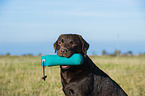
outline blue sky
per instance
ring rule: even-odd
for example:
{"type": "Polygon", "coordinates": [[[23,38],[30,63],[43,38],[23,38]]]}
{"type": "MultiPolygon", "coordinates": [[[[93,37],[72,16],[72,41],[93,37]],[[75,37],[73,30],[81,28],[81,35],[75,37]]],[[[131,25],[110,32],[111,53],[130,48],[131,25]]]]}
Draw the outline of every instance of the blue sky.
{"type": "MultiPolygon", "coordinates": [[[[30,43],[53,42],[57,39],[60,34],[68,33],[79,34],[83,36],[88,42],[97,42],[107,44],[108,42],[112,42],[113,46],[121,46],[121,42],[123,47],[126,51],[131,49],[126,49],[126,45],[130,46],[127,48],[132,48],[132,46],[136,46],[143,49],[137,49],[143,51],[140,52],[144,52],[145,46],[145,0],[0,0],[0,40],[1,52],[9,52],[8,48],[11,47],[9,43],[26,43],[24,44],[30,43]],[[120,41],[120,45],[115,44],[120,41]],[[139,43],[141,45],[135,45],[139,43]],[[7,48],[7,51],[3,50],[7,48]],[[9,46],[7,45],[5,44],[9,44],[9,46]]],[[[135,47],[131,50],[133,50],[137,48],[135,47]]],[[[96,46],[93,50],[98,47],[94,44],[96,46]]],[[[101,46],[100,49],[104,50],[101,46]]],[[[110,47],[111,51],[113,49],[110,47]]],[[[139,52],[141,51],[136,51],[139,52]]]]}
{"type": "Polygon", "coordinates": [[[51,41],[55,41],[60,34],[65,33],[76,33],[82,35],[86,39],[90,41],[115,41],[118,35],[119,40],[123,42],[129,41],[130,42],[135,42],[133,41],[140,42],[145,41],[145,11],[144,4],[145,6],[145,1],[141,0],[0,0],[0,42],[38,42],[51,41]]]}

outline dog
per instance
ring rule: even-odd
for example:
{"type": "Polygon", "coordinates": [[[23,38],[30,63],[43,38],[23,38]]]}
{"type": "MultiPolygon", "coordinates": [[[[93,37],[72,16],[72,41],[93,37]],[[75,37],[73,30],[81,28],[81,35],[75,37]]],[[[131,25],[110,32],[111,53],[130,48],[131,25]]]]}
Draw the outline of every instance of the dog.
{"type": "Polygon", "coordinates": [[[104,72],[95,65],[90,58],[86,54],[89,47],[89,45],[82,37],[82,36],[75,34],[63,34],[59,36],[58,40],[54,43],[54,47],[55,51],[60,56],[69,58],[70,57],[75,53],[78,53],[82,55],[84,59],[83,64],[79,65],[76,65],[60,66],[60,69],[62,88],[63,91],[66,96],[127,96],[127,95],[123,89],[113,80],[104,72]]]}

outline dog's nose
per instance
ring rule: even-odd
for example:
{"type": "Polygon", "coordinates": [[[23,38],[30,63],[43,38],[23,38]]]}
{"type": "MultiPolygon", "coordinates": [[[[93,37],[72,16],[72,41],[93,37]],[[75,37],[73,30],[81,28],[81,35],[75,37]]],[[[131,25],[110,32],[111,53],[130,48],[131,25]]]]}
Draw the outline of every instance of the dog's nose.
{"type": "Polygon", "coordinates": [[[63,53],[67,53],[67,49],[61,49],[60,52],[63,53]]]}

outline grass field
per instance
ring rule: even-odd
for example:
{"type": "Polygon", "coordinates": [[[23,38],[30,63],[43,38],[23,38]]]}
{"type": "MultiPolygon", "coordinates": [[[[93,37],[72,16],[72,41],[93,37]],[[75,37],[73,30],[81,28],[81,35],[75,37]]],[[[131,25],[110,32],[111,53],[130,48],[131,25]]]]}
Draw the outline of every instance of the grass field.
{"type": "MultiPolygon", "coordinates": [[[[60,74],[59,70],[60,71],[58,66],[54,67],[46,67],[46,73],[48,77],[47,78],[45,82],[41,80],[42,74],[42,67],[40,64],[40,56],[0,56],[0,96],[64,96],[64,95],[61,89],[60,74]]],[[[129,96],[145,96],[145,57],[134,56],[128,57],[116,57],[94,56],[90,56],[96,65],[106,72],[113,79],[126,91],[129,96]]]]}

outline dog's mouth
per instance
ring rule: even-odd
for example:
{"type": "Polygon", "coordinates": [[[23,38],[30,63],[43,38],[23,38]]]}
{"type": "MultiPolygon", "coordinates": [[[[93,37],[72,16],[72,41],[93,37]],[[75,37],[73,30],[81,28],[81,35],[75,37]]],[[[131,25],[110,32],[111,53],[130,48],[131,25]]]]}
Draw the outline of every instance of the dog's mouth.
{"type": "Polygon", "coordinates": [[[66,70],[70,68],[72,66],[68,65],[61,65],[61,67],[60,65],[61,69],[66,70]]]}
{"type": "MultiPolygon", "coordinates": [[[[57,56],[58,55],[62,57],[70,58],[73,54],[72,53],[70,54],[65,54],[57,52],[57,56]]],[[[68,65],[61,65],[61,67],[60,65],[61,69],[66,70],[70,68],[72,66],[68,65]]]]}
{"type": "Polygon", "coordinates": [[[70,66],[60,66],[64,69],[65,69],[69,67],[70,66]]]}
{"type": "MultiPolygon", "coordinates": [[[[61,65],[61,68],[65,70],[69,69],[70,67],[70,65],[61,65]]],[[[69,58],[72,56],[70,55],[62,55],[64,54],[58,56],[69,58]]]]}

